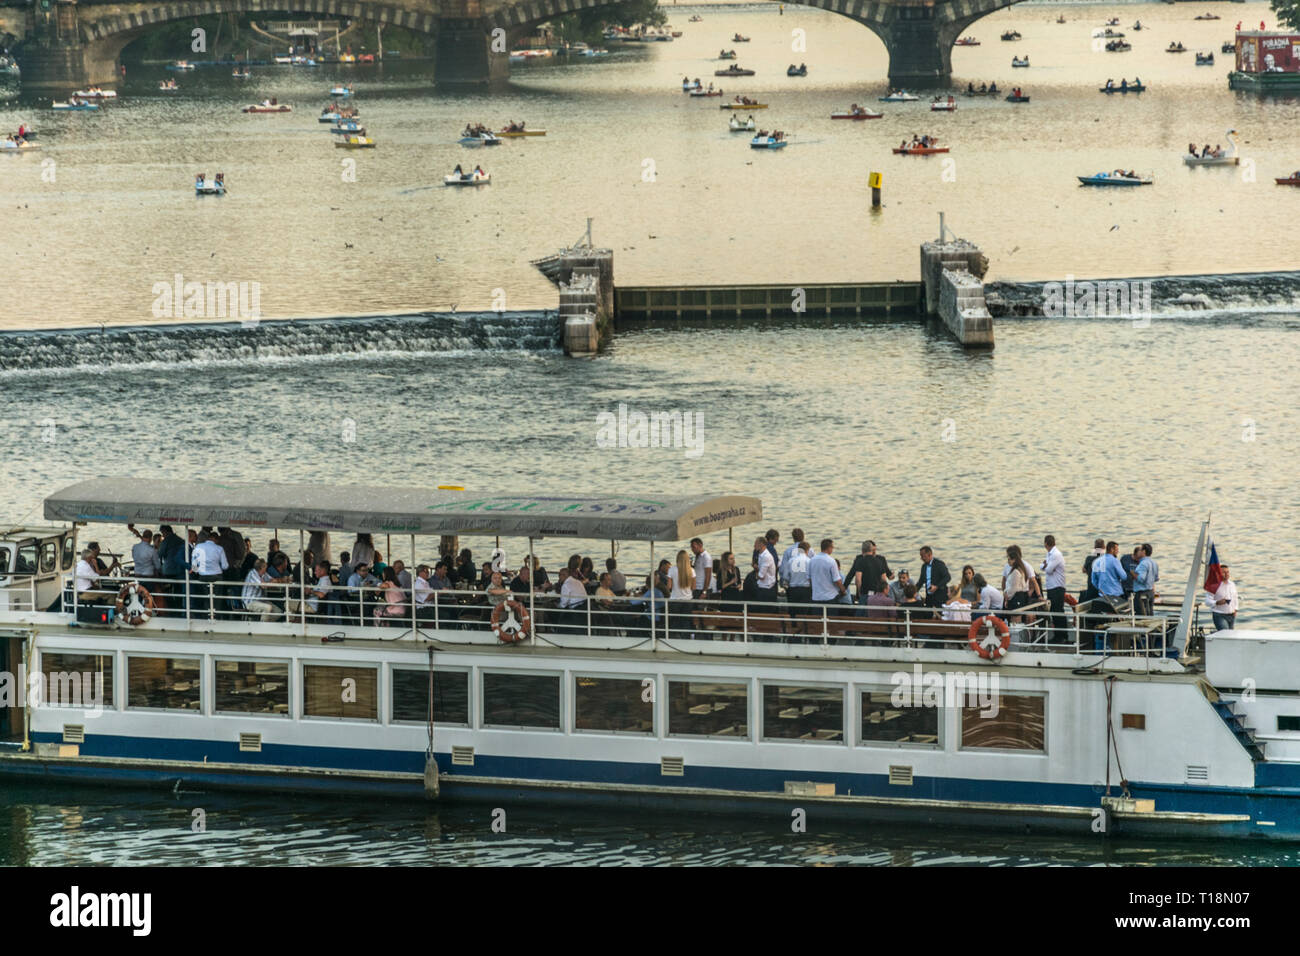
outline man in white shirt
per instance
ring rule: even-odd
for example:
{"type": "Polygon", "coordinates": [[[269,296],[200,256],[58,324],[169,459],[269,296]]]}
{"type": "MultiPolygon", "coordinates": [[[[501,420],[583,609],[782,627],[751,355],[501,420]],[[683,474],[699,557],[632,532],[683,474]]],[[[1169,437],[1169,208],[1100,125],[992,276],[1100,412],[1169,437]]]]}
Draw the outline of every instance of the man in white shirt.
{"type": "Polygon", "coordinates": [[[811,598],[814,603],[837,603],[846,590],[839,567],[832,555],[834,546],[831,538],[821,540],[819,553],[811,558],[808,569],[811,585],[811,598]]]}
{"type": "Polygon", "coordinates": [[[329,576],[328,565],[322,562],[314,565],[314,573],[316,577],[315,587],[307,591],[305,600],[301,601],[291,600],[286,601],[286,609],[289,614],[300,613],[305,609],[306,613],[317,614],[320,610],[320,602],[328,597],[332,589],[332,583],[329,576]]]}
{"type": "MultiPolygon", "coordinates": [[[[191,558],[191,568],[197,578],[206,584],[220,581],[228,566],[225,551],[206,531],[199,534],[197,543],[193,550],[191,558]]],[[[208,600],[212,589],[206,586],[195,588],[195,596],[192,602],[192,612],[205,617],[208,613],[208,600]]]]}
{"type": "Polygon", "coordinates": [[[1217,590],[1211,595],[1207,594],[1207,603],[1211,608],[1214,626],[1218,630],[1235,629],[1235,619],[1238,608],[1238,597],[1235,583],[1230,580],[1230,574],[1228,566],[1221,566],[1221,582],[1217,590]]]}
{"type": "Polygon", "coordinates": [[[420,564],[417,568],[412,588],[417,617],[420,621],[433,618],[435,599],[435,591],[442,588],[445,584],[436,587],[430,580],[430,567],[426,564],[420,564]]]}
{"type": "Polygon", "coordinates": [[[261,620],[265,622],[274,620],[277,615],[277,608],[267,600],[263,586],[267,578],[265,574],[266,568],[266,561],[259,558],[246,576],[242,591],[242,602],[244,607],[248,612],[261,614],[261,620]]]}
{"type": "Polygon", "coordinates": [[[799,549],[799,543],[804,540],[804,532],[799,528],[793,528],[792,533],[792,544],[784,551],[778,564],[778,576],[781,582],[785,583],[788,591],[789,585],[788,565],[799,549]]]}
{"type": "Polygon", "coordinates": [[[766,539],[759,537],[755,542],[757,569],[756,586],[759,596],[759,600],[768,603],[775,603],[777,598],[776,590],[777,574],[776,562],[771,553],[766,546],[766,539]]]}
{"type": "Polygon", "coordinates": [[[1044,539],[1046,555],[1040,567],[1044,574],[1044,587],[1049,603],[1051,631],[1049,639],[1054,643],[1066,641],[1067,637],[1064,615],[1064,600],[1066,591],[1065,578],[1065,562],[1053,535],[1047,534],[1044,539]]]}
{"type": "Polygon", "coordinates": [[[690,547],[693,554],[693,567],[695,575],[695,587],[692,592],[693,599],[698,599],[702,596],[717,591],[716,579],[713,574],[713,560],[700,538],[693,538],[690,542],[690,547]]]}

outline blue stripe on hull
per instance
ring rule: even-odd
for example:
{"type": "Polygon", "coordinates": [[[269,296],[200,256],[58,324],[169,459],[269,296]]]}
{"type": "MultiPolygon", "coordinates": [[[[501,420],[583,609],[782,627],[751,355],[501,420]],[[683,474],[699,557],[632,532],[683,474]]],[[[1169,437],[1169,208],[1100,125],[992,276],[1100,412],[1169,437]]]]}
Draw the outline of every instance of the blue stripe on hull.
{"type": "MultiPolygon", "coordinates": [[[[682,777],[663,777],[658,764],[476,755],[474,766],[452,766],[450,753],[437,753],[446,796],[464,795],[456,776],[474,777],[474,794],[485,799],[524,795],[536,802],[536,789],[514,786],[509,781],[654,787],[660,791],[677,787],[730,791],[738,795],[783,793],[787,781],[833,783],[839,796],[1096,808],[1103,797],[1095,786],[943,777],[915,777],[911,788],[889,784],[886,774],[842,774],[808,771],[686,766],[682,777]],[[500,786],[482,784],[482,778],[500,778],[500,786]]],[[[176,780],[221,789],[293,791],[315,793],[423,796],[422,777],[408,781],[329,778],[223,770],[170,769],[156,763],[168,760],[309,769],[423,774],[424,753],[266,744],[262,752],[241,752],[235,743],[96,735],[81,746],[81,757],[105,757],[142,761],[140,768],[78,766],[77,758],[45,761],[35,766],[0,765],[0,773],[123,784],[172,786],[176,780]]],[[[1124,833],[1300,839],[1300,791],[1281,787],[1265,790],[1130,783],[1132,797],[1155,800],[1157,811],[1251,815],[1251,821],[1203,826],[1146,828],[1130,817],[1121,822],[1124,833]],[[1273,826],[1259,826],[1255,820],[1272,822],[1273,826]]],[[[590,792],[565,794],[565,801],[578,805],[608,801],[645,808],[666,798],[590,792]]],[[[969,824],[978,810],[917,811],[923,820],[969,824]]],[[[843,812],[857,819],[904,819],[906,810],[850,808],[843,812]]],[[[1041,828],[1090,833],[1089,821],[1046,821],[1041,828]]],[[[692,796],[670,807],[699,803],[716,811],[730,809],[723,798],[692,796]]],[[[62,740],[58,733],[33,733],[33,742],[54,743],[62,740]]],[[[1021,826],[1030,821],[1018,817],[1005,825],[1021,826]]]]}

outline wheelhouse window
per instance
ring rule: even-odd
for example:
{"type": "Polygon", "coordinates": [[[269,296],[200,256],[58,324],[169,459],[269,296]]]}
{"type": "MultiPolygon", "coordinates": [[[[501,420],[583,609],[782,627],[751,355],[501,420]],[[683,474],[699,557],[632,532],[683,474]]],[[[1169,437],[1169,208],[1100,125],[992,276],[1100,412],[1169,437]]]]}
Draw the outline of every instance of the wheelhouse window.
{"type": "Polygon", "coordinates": [[[11,558],[12,551],[0,544],[0,577],[4,577],[10,572],[11,558]]]}
{"type": "Polygon", "coordinates": [[[303,665],[303,715],[309,717],[321,717],[373,721],[378,721],[377,666],[343,666],[303,665]]]}
{"type": "Polygon", "coordinates": [[[214,664],[215,672],[215,711],[219,713],[274,715],[289,715],[289,661],[250,661],[216,660],[214,664]]]}
{"type": "MultiPolygon", "coordinates": [[[[404,723],[413,722],[426,723],[428,718],[429,675],[426,669],[394,668],[392,676],[392,721],[404,723]]],[[[433,684],[434,724],[467,726],[469,722],[469,671],[435,669],[433,684]]]]}
{"type": "Polygon", "coordinates": [[[18,550],[17,558],[14,570],[16,574],[35,574],[37,565],[37,545],[33,542],[21,545],[18,550]]]}
{"type": "Polygon", "coordinates": [[[844,723],[843,688],[796,685],[763,684],[762,689],[763,711],[763,736],[767,739],[821,741],[842,741],[844,737],[844,723]]]}
{"type": "Polygon", "coordinates": [[[58,570],[58,553],[56,541],[51,540],[42,543],[41,547],[40,556],[39,572],[43,575],[48,574],[52,574],[58,570]]]}
{"type": "Polygon", "coordinates": [[[668,731],[670,735],[715,736],[748,738],[748,683],[669,681],[668,698],[668,731]]]}
{"type": "Polygon", "coordinates": [[[1037,752],[1045,752],[1045,695],[1016,695],[1003,693],[994,698],[996,706],[985,709],[978,707],[961,707],[961,747],[966,748],[1013,750],[1037,752]]]}
{"type": "Polygon", "coordinates": [[[560,677],[556,675],[540,675],[484,672],[483,677],[483,723],[488,726],[560,729],[560,677]]]}
{"type": "Polygon", "coordinates": [[[85,708],[94,708],[97,702],[103,708],[115,707],[114,688],[114,655],[70,653],[54,653],[42,651],[40,656],[42,681],[41,700],[45,705],[85,708]]]}
{"type": "Polygon", "coordinates": [[[75,539],[69,535],[64,538],[62,544],[62,570],[66,571],[70,570],[74,567],[76,558],[75,549],[75,539]]]}
{"type": "Polygon", "coordinates": [[[200,708],[201,661],[197,658],[168,658],[128,656],[127,664],[128,709],[154,709],[198,712],[200,708]]]}
{"type": "Polygon", "coordinates": [[[575,730],[647,735],[652,735],[654,728],[653,702],[646,686],[639,678],[606,677],[602,675],[574,675],[575,730]]]}
{"type": "Polygon", "coordinates": [[[860,743],[868,745],[884,744],[902,746],[938,746],[943,711],[941,707],[926,705],[919,699],[913,700],[909,695],[899,699],[892,690],[862,690],[861,695],[860,743]]]}

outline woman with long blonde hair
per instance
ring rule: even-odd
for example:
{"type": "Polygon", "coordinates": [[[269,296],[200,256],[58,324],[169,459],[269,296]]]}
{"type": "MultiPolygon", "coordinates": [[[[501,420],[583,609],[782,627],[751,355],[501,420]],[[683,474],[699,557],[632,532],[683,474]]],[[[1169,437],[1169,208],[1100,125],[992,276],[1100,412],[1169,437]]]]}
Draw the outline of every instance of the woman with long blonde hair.
{"type": "Polygon", "coordinates": [[[682,604],[692,599],[695,575],[688,551],[682,548],[677,554],[675,564],[669,569],[668,576],[671,588],[669,598],[670,631],[674,632],[688,629],[690,610],[682,604]]]}

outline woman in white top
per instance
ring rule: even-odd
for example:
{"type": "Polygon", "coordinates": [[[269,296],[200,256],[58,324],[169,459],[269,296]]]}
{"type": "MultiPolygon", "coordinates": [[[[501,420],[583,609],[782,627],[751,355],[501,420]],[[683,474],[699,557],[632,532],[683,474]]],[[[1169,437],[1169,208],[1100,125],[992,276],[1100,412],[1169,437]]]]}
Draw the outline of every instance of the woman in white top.
{"type": "Polygon", "coordinates": [[[695,574],[688,552],[683,549],[677,553],[675,564],[668,570],[668,579],[670,584],[669,627],[671,633],[682,633],[689,629],[689,610],[679,602],[691,601],[695,580],[695,574]]]}
{"type": "Polygon", "coordinates": [[[1006,548],[1007,562],[1003,570],[1003,586],[1004,606],[1009,609],[1020,607],[1031,602],[1038,593],[1038,588],[1036,576],[1023,559],[1021,549],[1016,545],[1011,545],[1006,548]]]}

